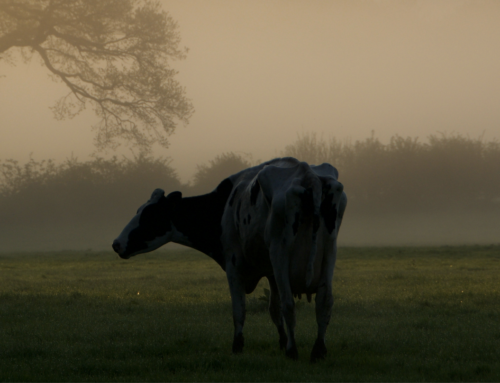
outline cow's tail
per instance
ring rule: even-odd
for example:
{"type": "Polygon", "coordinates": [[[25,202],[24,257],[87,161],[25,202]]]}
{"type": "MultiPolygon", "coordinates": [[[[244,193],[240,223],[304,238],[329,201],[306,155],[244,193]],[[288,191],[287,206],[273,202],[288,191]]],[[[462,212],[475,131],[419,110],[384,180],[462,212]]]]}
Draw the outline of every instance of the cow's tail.
{"type": "Polygon", "coordinates": [[[317,249],[317,235],[320,224],[320,209],[322,194],[322,185],[320,180],[313,172],[309,172],[308,187],[306,189],[303,208],[310,215],[312,211],[312,220],[313,226],[312,230],[311,247],[308,259],[306,274],[306,289],[310,286],[314,277],[314,266],[317,249]]]}

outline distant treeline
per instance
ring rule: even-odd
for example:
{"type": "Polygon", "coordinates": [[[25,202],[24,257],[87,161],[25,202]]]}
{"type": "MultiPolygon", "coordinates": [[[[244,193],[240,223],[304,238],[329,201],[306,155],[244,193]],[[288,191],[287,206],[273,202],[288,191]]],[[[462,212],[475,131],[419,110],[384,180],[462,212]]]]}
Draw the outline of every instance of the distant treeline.
{"type": "Polygon", "coordinates": [[[240,155],[226,152],[205,164],[199,166],[192,183],[182,184],[177,173],[168,159],[148,156],[141,156],[131,159],[114,157],[110,159],[97,158],[89,161],[78,161],[75,157],[58,164],[52,160],[37,161],[31,158],[27,163],[22,164],[14,160],[7,160],[0,162],[0,226],[29,224],[29,225],[74,223],[83,224],[92,222],[125,221],[131,218],[139,206],[147,200],[154,189],[162,188],[167,192],[181,190],[186,196],[206,193],[214,189],[223,178],[252,165],[240,155]]]}
{"type": "MultiPolygon", "coordinates": [[[[459,210],[463,211],[500,209],[500,144],[496,141],[487,141],[455,135],[432,135],[424,143],[415,138],[393,136],[386,145],[373,136],[364,140],[352,142],[333,139],[319,139],[315,133],[301,135],[283,150],[282,156],[292,156],[311,164],[332,163],[338,170],[348,196],[350,214],[376,214],[386,212],[407,214],[413,212],[459,210]]],[[[213,190],[222,179],[254,164],[245,156],[233,153],[225,153],[206,163],[199,165],[191,183],[184,185],[168,159],[141,156],[131,159],[101,158],[85,161],[70,159],[60,163],[49,160],[36,161],[32,159],[24,164],[11,160],[0,161],[0,225],[54,224],[128,221],[155,188],[161,187],[167,192],[180,189],[185,195],[202,194],[213,190]]]]}
{"type": "Polygon", "coordinates": [[[500,144],[497,140],[487,141],[480,138],[474,139],[457,134],[442,134],[429,136],[426,142],[420,142],[418,138],[393,136],[386,145],[373,135],[365,140],[350,142],[343,142],[333,138],[327,140],[319,139],[315,133],[302,135],[292,144],[285,148],[283,155],[292,156],[311,164],[332,163],[340,172],[340,181],[344,184],[349,200],[349,209],[353,212],[361,214],[367,213],[394,212],[406,213],[427,211],[468,210],[481,210],[500,209],[500,144]]]}

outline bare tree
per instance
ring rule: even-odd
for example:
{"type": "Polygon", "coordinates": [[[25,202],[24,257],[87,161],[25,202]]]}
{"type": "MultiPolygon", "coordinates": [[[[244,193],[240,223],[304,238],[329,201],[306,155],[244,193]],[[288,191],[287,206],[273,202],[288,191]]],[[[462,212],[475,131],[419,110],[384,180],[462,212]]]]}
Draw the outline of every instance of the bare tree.
{"type": "Polygon", "coordinates": [[[69,89],[69,93],[55,104],[53,111],[57,119],[72,118],[88,106],[92,107],[100,120],[95,127],[97,149],[116,148],[121,140],[147,151],[154,142],[168,147],[168,137],[174,130],[179,122],[186,123],[193,112],[193,106],[175,77],[177,72],[168,65],[171,60],[185,58],[187,50],[179,48],[180,38],[177,24],[160,6],[159,1],[139,0],[0,0],[0,59],[4,58],[16,48],[20,49],[25,61],[37,54],[54,79],[62,81],[69,89]]]}

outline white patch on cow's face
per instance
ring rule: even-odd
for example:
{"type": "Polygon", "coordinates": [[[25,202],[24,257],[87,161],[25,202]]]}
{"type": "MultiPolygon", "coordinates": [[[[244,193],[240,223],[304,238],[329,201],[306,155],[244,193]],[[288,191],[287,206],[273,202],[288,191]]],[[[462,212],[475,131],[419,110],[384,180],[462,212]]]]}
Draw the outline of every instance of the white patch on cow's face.
{"type": "Polygon", "coordinates": [[[132,230],[136,229],[139,225],[140,215],[139,210],[138,212],[126,226],[120,234],[115,241],[118,241],[122,248],[125,248],[126,245],[130,234],[132,230]]]}
{"type": "Polygon", "coordinates": [[[114,240],[113,244],[113,248],[115,248],[115,244],[119,245],[115,250],[119,255],[121,257],[127,259],[131,257],[140,253],[140,252],[129,254],[125,256],[122,254],[126,253],[128,241],[131,232],[135,229],[139,227],[140,217],[141,213],[150,201],[140,206],[135,216],[131,220],[125,227],[118,237],[114,240]]]}

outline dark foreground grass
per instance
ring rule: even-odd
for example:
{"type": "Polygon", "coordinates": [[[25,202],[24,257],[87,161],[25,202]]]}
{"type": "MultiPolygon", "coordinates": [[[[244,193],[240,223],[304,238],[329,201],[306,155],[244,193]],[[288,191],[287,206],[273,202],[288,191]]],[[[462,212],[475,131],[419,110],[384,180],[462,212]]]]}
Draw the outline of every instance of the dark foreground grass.
{"type": "Polygon", "coordinates": [[[334,312],[327,335],[328,354],[326,360],[310,365],[308,358],[316,333],[314,305],[300,302],[297,307],[297,337],[300,361],[288,361],[278,347],[278,338],[261,297],[266,286],[263,282],[249,298],[244,353],[234,357],[230,352],[233,332],[230,299],[225,275],[213,261],[194,251],[169,251],[143,255],[128,261],[119,260],[110,253],[56,253],[4,254],[0,256],[0,380],[9,381],[500,381],[500,246],[397,248],[340,248],[334,284],[334,312]]]}

